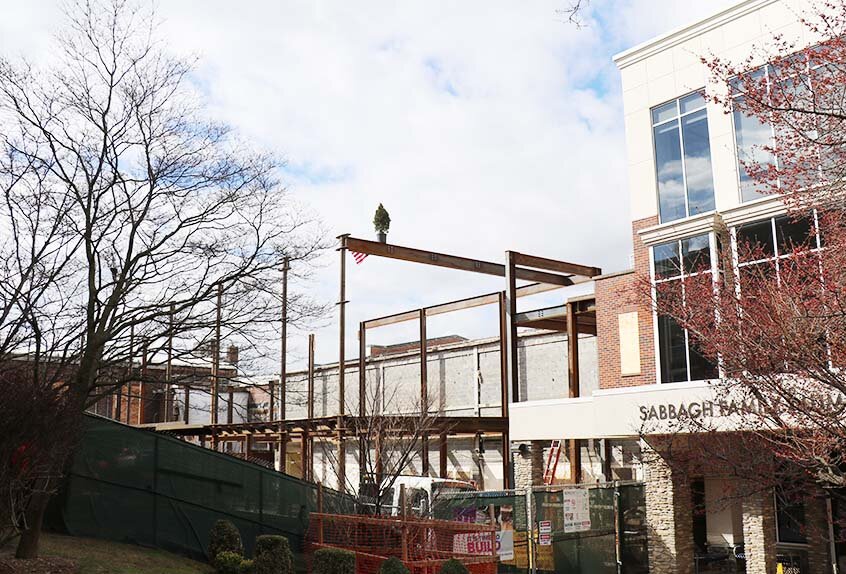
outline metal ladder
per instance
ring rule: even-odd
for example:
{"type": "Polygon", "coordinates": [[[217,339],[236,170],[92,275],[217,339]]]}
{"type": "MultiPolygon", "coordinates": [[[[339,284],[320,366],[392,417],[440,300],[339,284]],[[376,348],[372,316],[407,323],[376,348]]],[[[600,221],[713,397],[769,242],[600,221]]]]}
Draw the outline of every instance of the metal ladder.
{"type": "Polygon", "coordinates": [[[544,471],[543,480],[544,485],[551,485],[554,480],[558,462],[560,457],[561,447],[561,440],[552,440],[544,471]]]}

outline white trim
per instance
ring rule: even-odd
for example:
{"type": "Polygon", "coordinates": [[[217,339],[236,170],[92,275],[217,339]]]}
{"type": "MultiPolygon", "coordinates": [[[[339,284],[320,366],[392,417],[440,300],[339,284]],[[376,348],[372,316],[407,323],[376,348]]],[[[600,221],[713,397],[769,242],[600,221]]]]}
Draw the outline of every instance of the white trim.
{"type": "Polygon", "coordinates": [[[612,59],[620,70],[656,54],[723,25],[776,2],[780,0],[744,0],[709,17],[681,27],[642,43],[617,54],[612,59]]]}
{"type": "Polygon", "coordinates": [[[719,212],[710,212],[705,214],[701,214],[646,228],[638,232],[643,243],[649,247],[663,243],[681,239],[692,235],[696,235],[712,231],[718,222],[719,212]]]}
{"type": "Polygon", "coordinates": [[[648,247],[715,230],[721,221],[729,228],[746,223],[757,221],[786,214],[789,210],[782,200],[781,196],[771,195],[745,203],[723,211],[716,211],[690,217],[642,229],[638,233],[642,242],[648,247]]]}

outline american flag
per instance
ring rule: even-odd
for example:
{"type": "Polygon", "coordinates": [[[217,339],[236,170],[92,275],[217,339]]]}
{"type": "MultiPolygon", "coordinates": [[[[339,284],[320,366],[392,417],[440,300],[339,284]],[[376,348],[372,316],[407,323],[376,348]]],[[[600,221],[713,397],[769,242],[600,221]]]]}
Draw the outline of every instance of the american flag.
{"type": "Polygon", "coordinates": [[[367,258],[368,254],[351,251],[351,253],[354,259],[356,264],[360,264],[367,258]]]}

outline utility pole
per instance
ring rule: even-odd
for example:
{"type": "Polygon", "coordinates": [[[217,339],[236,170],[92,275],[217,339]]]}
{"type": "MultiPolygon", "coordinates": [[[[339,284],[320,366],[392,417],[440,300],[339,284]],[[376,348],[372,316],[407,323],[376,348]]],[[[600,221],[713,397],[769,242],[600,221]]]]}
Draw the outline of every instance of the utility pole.
{"type": "Polygon", "coordinates": [[[173,407],[172,372],[173,342],[174,320],[175,306],[171,303],[169,311],[169,323],[168,342],[166,372],[166,388],[164,422],[169,422],[172,415],[173,407]]]}
{"type": "Polygon", "coordinates": [[[288,273],[290,266],[290,259],[286,256],[283,261],[282,276],[282,295],[280,357],[279,396],[279,410],[277,418],[275,408],[275,399],[272,382],[270,386],[270,402],[269,417],[270,421],[280,419],[279,430],[279,437],[277,445],[277,470],[282,472],[286,471],[287,443],[287,436],[284,422],[286,417],[287,358],[288,288],[288,273]]]}
{"type": "Polygon", "coordinates": [[[214,425],[218,424],[218,401],[219,379],[220,359],[221,337],[222,295],[222,285],[219,284],[217,288],[217,305],[216,312],[215,333],[212,348],[213,355],[212,358],[212,386],[211,409],[211,424],[214,425]]]}

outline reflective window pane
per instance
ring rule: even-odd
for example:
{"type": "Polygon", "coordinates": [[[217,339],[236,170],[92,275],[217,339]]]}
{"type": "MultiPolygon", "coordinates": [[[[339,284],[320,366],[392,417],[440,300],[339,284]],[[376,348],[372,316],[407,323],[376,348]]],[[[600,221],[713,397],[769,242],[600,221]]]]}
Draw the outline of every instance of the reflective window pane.
{"type": "Polygon", "coordinates": [[[740,261],[749,261],[774,256],[774,244],[771,220],[744,225],[737,228],[737,241],[738,253],[740,261]]]}
{"type": "Polygon", "coordinates": [[[697,349],[695,342],[691,339],[689,342],[690,346],[689,352],[690,366],[690,378],[692,381],[703,380],[709,380],[718,378],[718,370],[715,364],[704,357],[697,349]]]}
{"type": "Polygon", "coordinates": [[[685,194],[678,123],[674,121],[654,128],[654,137],[659,199],[659,214],[662,222],[671,221],[685,217],[685,194]]]}
{"type": "Polygon", "coordinates": [[[679,245],[677,241],[656,246],[653,249],[653,255],[655,270],[655,276],[660,279],[665,278],[679,276],[681,275],[681,270],[679,254],[679,245]]]}
{"type": "Polygon", "coordinates": [[[705,271],[710,271],[711,260],[710,255],[710,243],[708,234],[701,235],[682,240],[682,254],[685,272],[689,273],[705,271]]]}
{"type": "Polygon", "coordinates": [[[661,382],[666,383],[687,381],[686,354],[685,336],[684,332],[675,320],[668,316],[659,316],[658,321],[660,366],[661,374],[661,382]]]}
{"type": "Polygon", "coordinates": [[[706,103],[702,93],[697,92],[684,97],[679,100],[681,114],[684,114],[697,109],[704,107],[706,103]]]}
{"type": "Polygon", "coordinates": [[[682,118],[682,131],[684,150],[684,156],[685,177],[687,188],[689,216],[713,210],[715,207],[709,136],[706,111],[704,109],[682,118]]]}
{"type": "Polygon", "coordinates": [[[798,248],[815,248],[816,244],[812,237],[812,224],[810,218],[799,218],[788,216],[783,216],[775,219],[776,232],[779,254],[782,255],[788,254],[798,248]]]}
{"type": "Polygon", "coordinates": [[[677,108],[676,101],[671,102],[657,107],[652,110],[652,116],[653,124],[657,124],[676,117],[677,115],[677,108]]]}
{"type": "Polygon", "coordinates": [[[733,114],[740,180],[741,194],[742,201],[750,201],[764,196],[767,189],[765,182],[756,181],[749,174],[747,166],[754,164],[774,164],[774,159],[772,155],[763,146],[771,146],[773,142],[773,136],[771,127],[761,122],[758,118],[744,113],[740,108],[742,104],[742,98],[736,100],[736,108],[733,114]]]}

